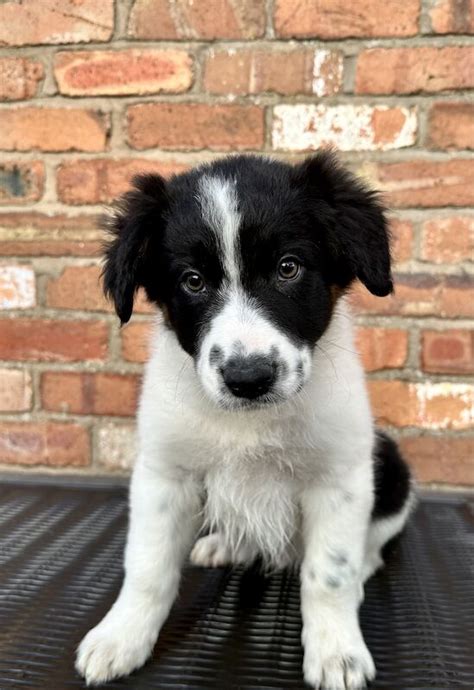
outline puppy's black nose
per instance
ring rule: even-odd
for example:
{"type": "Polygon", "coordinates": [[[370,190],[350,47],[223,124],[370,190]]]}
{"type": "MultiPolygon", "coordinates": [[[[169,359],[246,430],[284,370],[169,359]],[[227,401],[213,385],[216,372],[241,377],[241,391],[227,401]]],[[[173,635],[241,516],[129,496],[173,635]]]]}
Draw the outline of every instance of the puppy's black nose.
{"type": "Polygon", "coordinates": [[[250,356],[246,357],[235,357],[231,359],[223,366],[221,370],[224,382],[233,395],[241,398],[254,399],[267,393],[273,384],[275,376],[275,369],[270,360],[265,357],[257,356],[250,356]]]}

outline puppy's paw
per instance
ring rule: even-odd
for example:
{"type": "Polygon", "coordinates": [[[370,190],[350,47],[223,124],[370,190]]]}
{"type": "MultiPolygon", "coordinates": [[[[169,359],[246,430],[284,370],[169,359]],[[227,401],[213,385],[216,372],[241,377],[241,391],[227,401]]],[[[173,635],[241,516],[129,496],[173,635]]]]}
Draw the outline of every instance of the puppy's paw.
{"type": "Polygon", "coordinates": [[[375,667],[371,655],[362,640],[360,645],[351,647],[337,652],[325,648],[324,643],[320,646],[312,645],[305,651],[304,660],[304,676],[307,683],[316,690],[362,690],[366,687],[366,683],[375,677],[375,667]]]}
{"type": "Polygon", "coordinates": [[[197,540],[191,552],[190,557],[191,563],[198,566],[207,567],[218,567],[230,565],[232,561],[230,549],[227,547],[221,534],[217,533],[212,533],[197,540]]]}
{"type": "Polygon", "coordinates": [[[96,627],[90,630],[79,645],[76,658],[76,671],[85,678],[87,685],[97,685],[128,674],[142,666],[150,655],[154,645],[155,637],[150,635],[139,626],[124,620],[121,622],[114,617],[107,616],[96,627]]]}

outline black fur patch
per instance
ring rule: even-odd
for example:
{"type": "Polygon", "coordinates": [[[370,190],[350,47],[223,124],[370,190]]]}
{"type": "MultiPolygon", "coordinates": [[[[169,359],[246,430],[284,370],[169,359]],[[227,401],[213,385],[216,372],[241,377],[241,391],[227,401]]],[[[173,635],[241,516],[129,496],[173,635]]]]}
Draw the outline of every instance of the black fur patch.
{"type": "Polygon", "coordinates": [[[378,432],[374,456],[375,503],[372,514],[373,519],[383,518],[397,513],[402,509],[409,495],[410,483],[410,471],[400,452],[396,443],[383,432],[378,432]]]}

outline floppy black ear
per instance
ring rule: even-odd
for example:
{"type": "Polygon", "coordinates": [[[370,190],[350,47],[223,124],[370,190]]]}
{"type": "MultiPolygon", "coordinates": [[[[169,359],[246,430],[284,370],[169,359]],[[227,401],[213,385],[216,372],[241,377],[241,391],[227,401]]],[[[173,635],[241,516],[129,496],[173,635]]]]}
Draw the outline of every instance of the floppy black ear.
{"type": "Polygon", "coordinates": [[[113,237],[105,246],[105,260],[103,272],[103,285],[106,296],[112,299],[122,324],[128,322],[132,314],[134,297],[138,288],[145,285],[151,248],[157,241],[163,225],[163,215],[167,201],[166,183],[159,175],[149,174],[136,176],[132,183],[132,190],[121,197],[113,209],[111,216],[105,218],[103,224],[113,237]]]}
{"type": "Polygon", "coordinates": [[[315,222],[326,228],[325,244],[329,255],[331,278],[335,284],[346,287],[357,277],[374,295],[385,296],[393,291],[388,226],[384,208],[376,192],[369,190],[362,181],[358,179],[343,167],[332,152],[322,152],[308,158],[295,169],[297,183],[304,187],[309,205],[313,205],[315,222]]]}

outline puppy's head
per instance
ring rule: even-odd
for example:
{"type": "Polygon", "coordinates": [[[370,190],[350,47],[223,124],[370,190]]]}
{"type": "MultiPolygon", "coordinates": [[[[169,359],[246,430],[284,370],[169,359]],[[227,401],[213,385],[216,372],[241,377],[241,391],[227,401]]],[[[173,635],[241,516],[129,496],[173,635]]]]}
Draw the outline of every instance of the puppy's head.
{"type": "Polygon", "coordinates": [[[328,326],[337,297],[358,277],[374,295],[387,295],[392,289],[388,235],[383,210],[376,196],[340,166],[332,154],[321,153],[295,167],[272,160],[250,156],[229,157],[166,181],[154,174],[135,178],[132,190],[120,200],[110,224],[113,238],[107,248],[104,275],[105,292],[114,300],[117,313],[123,323],[130,319],[135,291],[143,286],[149,299],[160,307],[184,350],[192,356],[204,390],[220,406],[230,408],[248,407],[286,400],[302,388],[310,373],[312,349],[328,326]]]}

